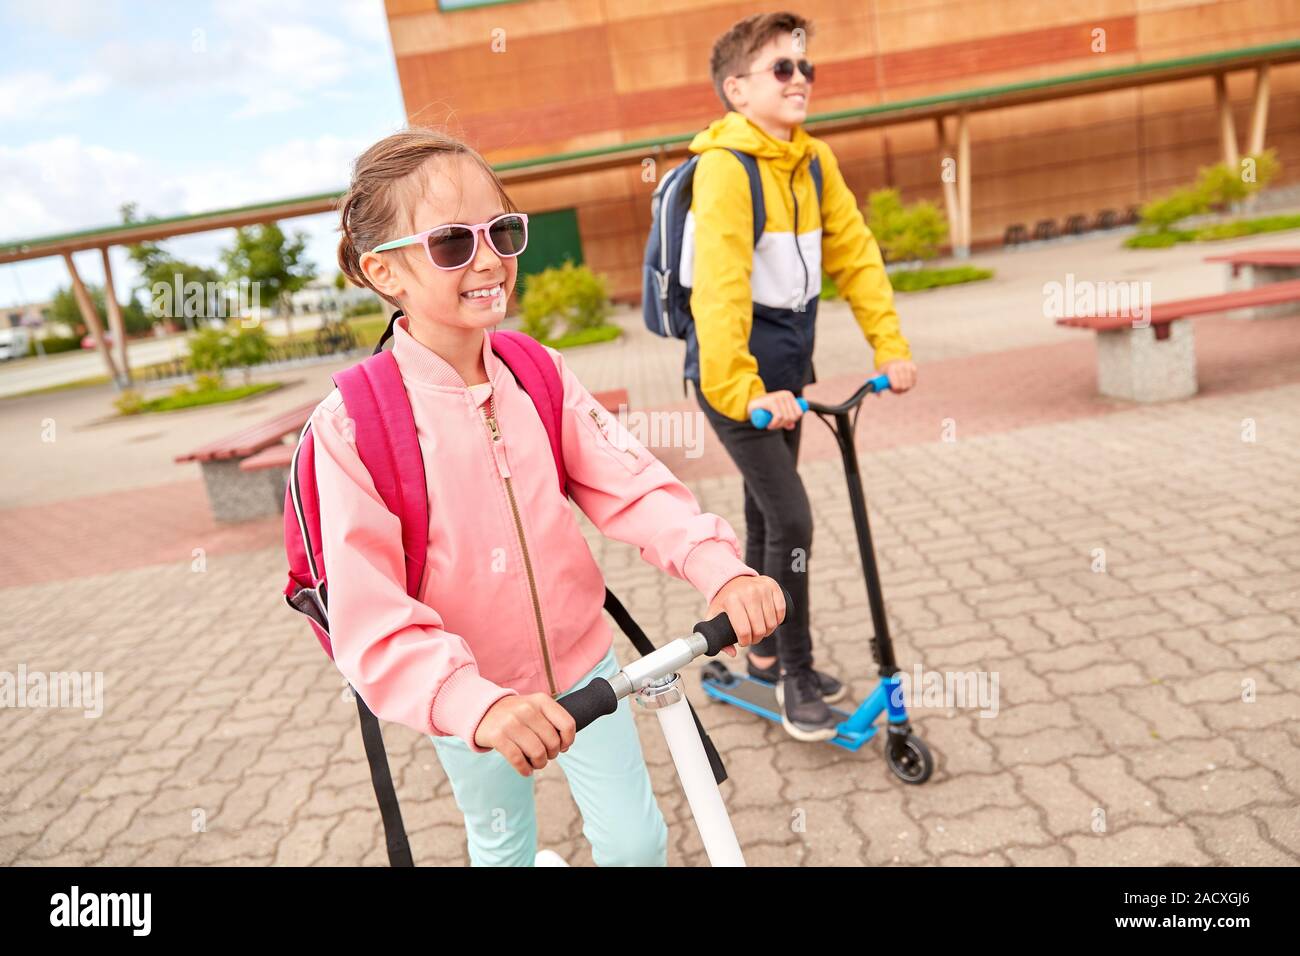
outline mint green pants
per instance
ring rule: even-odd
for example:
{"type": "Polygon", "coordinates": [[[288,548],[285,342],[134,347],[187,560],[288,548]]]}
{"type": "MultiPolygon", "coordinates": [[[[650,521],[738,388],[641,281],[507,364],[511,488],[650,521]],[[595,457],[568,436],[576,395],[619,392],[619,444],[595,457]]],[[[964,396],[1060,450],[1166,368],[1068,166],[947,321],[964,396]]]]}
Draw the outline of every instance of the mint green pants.
{"type": "MultiPolygon", "coordinates": [[[[667,861],[667,828],[653,793],[629,702],[625,697],[613,714],[601,717],[576,735],[573,745],[557,758],[583,819],[583,831],[591,845],[594,862],[599,866],[665,866],[667,861]]],[[[537,849],[537,827],[533,777],[521,776],[499,752],[475,753],[459,737],[430,737],[466,822],[469,855],[472,866],[532,866],[537,849]]],[[[612,647],[596,667],[564,692],[579,688],[596,676],[610,678],[620,670],[612,647]]]]}

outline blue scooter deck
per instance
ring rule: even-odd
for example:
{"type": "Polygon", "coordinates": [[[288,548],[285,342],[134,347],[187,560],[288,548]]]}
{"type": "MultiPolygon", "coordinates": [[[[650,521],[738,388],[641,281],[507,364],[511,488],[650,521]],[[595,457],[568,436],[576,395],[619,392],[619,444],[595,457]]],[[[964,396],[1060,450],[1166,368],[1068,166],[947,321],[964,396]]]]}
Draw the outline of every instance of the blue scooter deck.
{"type": "MultiPolygon", "coordinates": [[[[724,683],[705,673],[702,678],[702,687],[710,697],[738,707],[777,723],[781,723],[781,713],[776,698],[774,685],[745,675],[730,674],[730,683],[724,683]]],[[[865,734],[849,736],[841,733],[827,742],[854,752],[876,734],[876,727],[869,727],[865,734]]],[[[853,713],[831,706],[831,710],[842,724],[851,717],[853,713]]]]}

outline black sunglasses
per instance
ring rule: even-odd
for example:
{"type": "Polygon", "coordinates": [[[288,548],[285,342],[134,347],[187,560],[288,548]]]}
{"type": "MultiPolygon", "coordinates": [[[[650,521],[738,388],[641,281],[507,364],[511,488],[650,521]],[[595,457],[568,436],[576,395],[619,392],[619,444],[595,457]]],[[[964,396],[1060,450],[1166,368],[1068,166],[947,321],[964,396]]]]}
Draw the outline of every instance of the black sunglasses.
{"type": "MultiPolygon", "coordinates": [[[[769,67],[744,74],[737,74],[737,76],[749,76],[770,71],[780,83],[788,83],[794,76],[796,64],[792,59],[783,57],[777,60],[769,67]]],[[[809,83],[814,82],[815,76],[815,66],[806,59],[800,59],[797,64],[798,69],[809,83]]]]}

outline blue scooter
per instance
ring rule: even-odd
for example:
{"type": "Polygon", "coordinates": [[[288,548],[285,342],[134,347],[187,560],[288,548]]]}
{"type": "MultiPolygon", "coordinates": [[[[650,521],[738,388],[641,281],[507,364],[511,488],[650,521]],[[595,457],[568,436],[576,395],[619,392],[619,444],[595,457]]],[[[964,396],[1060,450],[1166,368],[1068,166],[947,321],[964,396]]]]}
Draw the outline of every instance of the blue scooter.
{"type": "MultiPolygon", "coordinates": [[[[912,732],[903,700],[903,690],[888,628],[853,435],[860,406],[866,395],[889,389],[888,377],[882,374],[865,382],[850,399],[835,406],[798,399],[801,407],[822,417],[837,439],[844,465],[874,631],[871,647],[881,678],[872,693],[852,713],[836,708],[830,708],[841,720],[831,743],[854,753],[877,734],[876,720],[884,714],[887,731],[885,754],[889,769],[904,783],[921,784],[931,777],[934,765],[932,755],[922,740],[912,732]]],[[[714,660],[703,668],[702,686],[709,698],[737,706],[780,724],[781,714],[773,684],[730,671],[724,663],[714,660]]],[[[764,409],[755,409],[750,419],[756,428],[767,428],[772,415],[764,409]]]]}

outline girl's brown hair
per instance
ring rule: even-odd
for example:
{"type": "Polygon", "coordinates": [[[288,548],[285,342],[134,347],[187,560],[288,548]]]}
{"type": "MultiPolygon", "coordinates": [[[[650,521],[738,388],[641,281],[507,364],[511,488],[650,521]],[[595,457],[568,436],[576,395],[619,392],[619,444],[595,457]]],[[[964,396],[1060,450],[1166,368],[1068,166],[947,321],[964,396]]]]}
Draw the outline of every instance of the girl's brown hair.
{"type": "Polygon", "coordinates": [[[401,210],[409,207],[418,187],[412,176],[434,157],[466,156],[480,167],[494,184],[506,212],[518,212],[495,172],[482,156],[462,141],[437,130],[417,127],[403,130],[388,136],[371,146],[355,160],[349,188],[338,203],[341,237],[338,249],[338,264],[343,273],[357,286],[370,288],[393,305],[399,304],[373,287],[366,278],[360,266],[360,256],[382,243],[399,237],[402,232],[414,232],[416,228],[409,215],[401,215],[401,210]]]}

